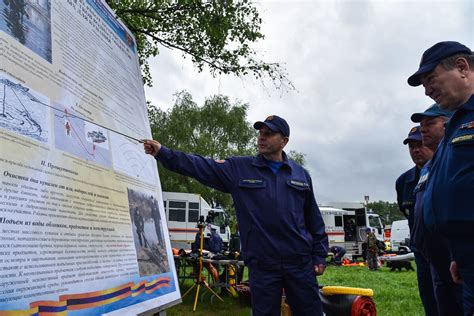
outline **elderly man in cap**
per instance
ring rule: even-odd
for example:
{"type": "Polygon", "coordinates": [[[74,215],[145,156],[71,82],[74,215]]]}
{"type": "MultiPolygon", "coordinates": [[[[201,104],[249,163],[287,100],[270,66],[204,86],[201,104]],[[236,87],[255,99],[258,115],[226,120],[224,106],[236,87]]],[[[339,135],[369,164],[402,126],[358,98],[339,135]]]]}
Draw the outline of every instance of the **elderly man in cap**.
{"type": "Polygon", "coordinates": [[[290,130],[286,121],[281,117],[274,115],[253,124],[258,131],[257,143],[259,155],[252,157],[233,157],[218,161],[169,149],[154,140],[144,140],[145,152],[152,155],[167,169],[192,177],[206,185],[232,195],[240,231],[242,255],[249,269],[252,306],[253,315],[280,315],[280,305],[283,288],[294,315],[323,315],[322,306],[319,296],[319,290],[315,276],[324,273],[328,247],[328,242],[323,220],[315,199],[311,178],[306,170],[287,157],[283,150],[289,141],[290,130]]]}
{"type": "Polygon", "coordinates": [[[463,302],[465,315],[474,315],[474,205],[472,201],[472,195],[474,191],[474,97],[474,56],[471,49],[456,41],[439,42],[424,52],[419,68],[408,80],[409,84],[413,86],[423,85],[426,94],[438,103],[440,108],[455,111],[446,127],[445,135],[438,148],[432,161],[429,176],[424,183],[423,206],[423,217],[424,225],[428,231],[445,237],[452,258],[451,267],[451,275],[456,282],[463,284],[463,302]]]}
{"type": "MultiPolygon", "coordinates": [[[[420,171],[425,164],[433,157],[433,151],[429,148],[423,145],[422,138],[419,125],[410,130],[408,136],[403,142],[404,146],[408,144],[409,153],[412,160],[415,164],[415,166],[403,173],[396,181],[397,202],[400,210],[408,220],[410,232],[410,236],[412,236],[415,200],[414,189],[420,177],[420,171]]],[[[437,315],[436,301],[433,288],[432,276],[429,263],[419,253],[414,246],[410,243],[410,247],[414,254],[417,267],[417,275],[419,292],[421,300],[423,304],[426,315],[437,315]]]]}

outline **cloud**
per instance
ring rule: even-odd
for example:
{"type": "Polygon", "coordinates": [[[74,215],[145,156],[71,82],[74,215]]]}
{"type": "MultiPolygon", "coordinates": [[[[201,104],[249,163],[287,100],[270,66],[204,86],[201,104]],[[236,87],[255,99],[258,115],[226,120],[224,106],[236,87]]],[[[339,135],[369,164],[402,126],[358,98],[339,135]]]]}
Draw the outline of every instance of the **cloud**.
{"type": "Polygon", "coordinates": [[[266,37],[254,46],[266,61],[284,62],[297,91],[285,93],[264,88],[253,79],[243,80],[230,76],[213,78],[207,73],[198,74],[188,59],[184,61],[179,53],[162,51],[161,55],[150,63],[156,87],[146,90],[148,100],[163,108],[172,106],[172,93],[184,89],[188,90],[200,105],[207,96],[220,93],[250,104],[249,121],[261,120],[271,113],[286,117],[292,128],[289,148],[306,154],[307,166],[312,175],[318,201],[362,201],[365,194],[373,200],[395,201],[394,183],[398,175],[413,166],[406,147],[401,143],[414,123],[409,120],[411,113],[423,110],[434,102],[424,95],[422,88],[410,88],[405,81],[417,68],[422,52],[436,42],[444,40],[456,40],[474,48],[472,28],[472,4],[462,1],[421,1],[360,1],[266,2],[257,4],[264,22],[262,30],[266,37]]]}

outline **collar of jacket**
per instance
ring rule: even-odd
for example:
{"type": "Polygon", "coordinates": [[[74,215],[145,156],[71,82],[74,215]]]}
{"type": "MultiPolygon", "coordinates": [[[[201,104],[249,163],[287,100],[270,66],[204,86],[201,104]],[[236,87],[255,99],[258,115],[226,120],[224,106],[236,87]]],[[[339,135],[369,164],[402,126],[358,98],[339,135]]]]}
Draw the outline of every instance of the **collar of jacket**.
{"type": "Polygon", "coordinates": [[[467,102],[463,105],[459,108],[461,109],[464,109],[472,111],[473,109],[474,111],[474,95],[471,95],[471,96],[467,102]]]}
{"type": "MultiPolygon", "coordinates": [[[[264,167],[268,167],[266,160],[261,154],[258,154],[258,155],[254,157],[252,164],[257,167],[261,168],[264,167]]],[[[292,169],[294,164],[295,164],[292,160],[288,159],[288,158],[285,152],[284,151],[282,152],[283,158],[283,165],[285,165],[292,169]]]]}
{"type": "Polygon", "coordinates": [[[407,182],[418,182],[419,177],[420,173],[420,169],[416,166],[415,166],[411,169],[410,170],[411,172],[409,174],[407,178],[407,182]]]}

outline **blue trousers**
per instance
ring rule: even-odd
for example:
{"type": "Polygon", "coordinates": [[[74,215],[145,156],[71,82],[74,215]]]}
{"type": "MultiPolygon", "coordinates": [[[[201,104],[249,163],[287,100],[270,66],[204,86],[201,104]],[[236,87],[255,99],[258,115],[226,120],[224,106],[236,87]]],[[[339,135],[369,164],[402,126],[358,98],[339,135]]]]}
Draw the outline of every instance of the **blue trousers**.
{"type": "Polygon", "coordinates": [[[462,286],[455,284],[452,279],[450,271],[451,256],[447,240],[439,234],[430,234],[426,249],[426,255],[430,265],[438,311],[438,315],[443,316],[454,316],[463,315],[462,292],[462,286]]]}
{"type": "Polygon", "coordinates": [[[437,316],[438,312],[434,290],[432,277],[430,265],[428,261],[421,254],[416,251],[414,251],[415,260],[417,268],[417,273],[418,287],[419,293],[424,309],[426,316],[437,316]]]}
{"type": "Polygon", "coordinates": [[[462,288],[462,298],[464,310],[464,315],[472,316],[474,313],[474,242],[473,238],[466,237],[464,238],[448,238],[449,249],[453,258],[457,264],[459,272],[463,281],[462,288]]]}
{"type": "Polygon", "coordinates": [[[285,294],[293,315],[304,316],[323,316],[322,304],[319,295],[319,290],[312,261],[309,257],[299,262],[283,262],[271,265],[253,260],[249,262],[249,279],[250,285],[253,316],[280,316],[281,310],[281,304],[282,290],[285,289],[285,294]]]}

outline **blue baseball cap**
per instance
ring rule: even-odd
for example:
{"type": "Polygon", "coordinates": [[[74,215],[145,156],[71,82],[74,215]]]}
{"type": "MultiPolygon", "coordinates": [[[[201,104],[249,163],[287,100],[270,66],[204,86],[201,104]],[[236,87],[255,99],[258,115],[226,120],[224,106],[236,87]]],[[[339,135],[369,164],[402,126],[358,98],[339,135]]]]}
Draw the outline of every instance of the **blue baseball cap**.
{"type": "Polygon", "coordinates": [[[444,59],[448,57],[452,56],[456,54],[472,54],[472,51],[466,46],[458,42],[452,41],[444,41],[436,44],[431,47],[424,52],[421,59],[418,71],[409,77],[407,81],[410,86],[417,86],[421,85],[420,76],[429,72],[435,69],[438,64],[444,59]]]}
{"type": "Polygon", "coordinates": [[[411,117],[412,122],[418,123],[421,122],[424,117],[437,117],[442,116],[450,118],[453,114],[454,112],[452,111],[444,110],[440,108],[438,104],[435,103],[423,112],[417,113],[412,114],[411,117]]]}
{"type": "Polygon", "coordinates": [[[254,123],[253,127],[258,130],[265,126],[267,127],[274,132],[279,132],[284,135],[284,136],[289,137],[290,133],[290,129],[288,124],[287,124],[286,120],[276,115],[271,115],[266,118],[265,121],[258,121],[254,123]]]}
{"type": "Polygon", "coordinates": [[[407,138],[403,141],[404,146],[405,145],[410,141],[412,140],[421,142],[422,141],[422,137],[420,129],[420,126],[415,126],[417,127],[413,127],[410,131],[407,138]]]}

